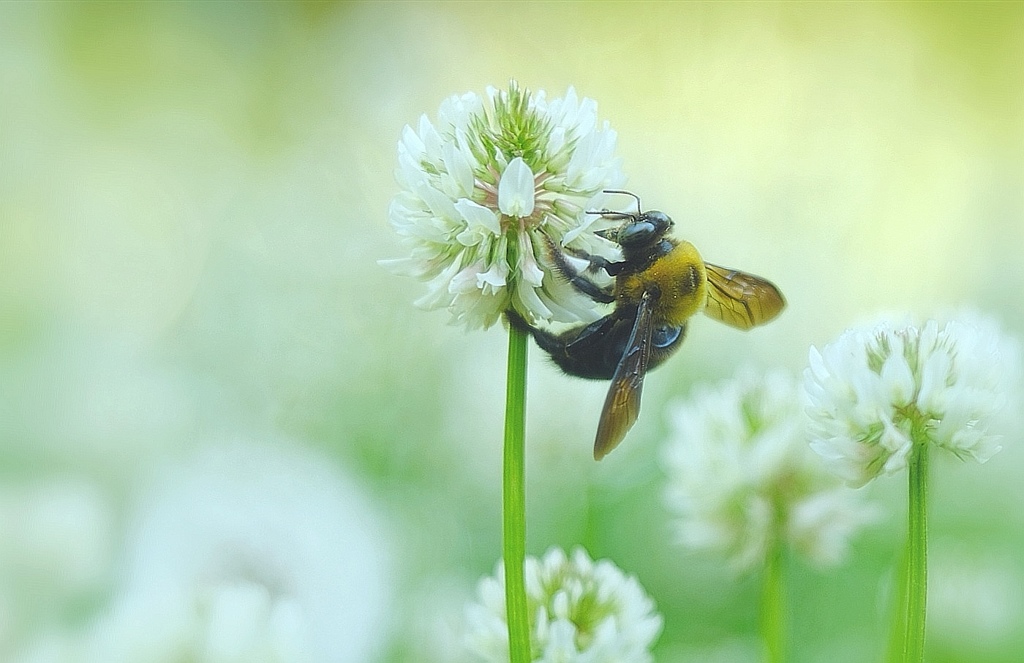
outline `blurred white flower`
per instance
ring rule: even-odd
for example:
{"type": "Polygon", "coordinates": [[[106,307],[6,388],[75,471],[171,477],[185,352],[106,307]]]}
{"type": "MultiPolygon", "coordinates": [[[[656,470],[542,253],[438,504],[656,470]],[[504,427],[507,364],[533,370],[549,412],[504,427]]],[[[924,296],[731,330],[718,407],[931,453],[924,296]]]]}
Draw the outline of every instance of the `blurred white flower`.
{"type": "MultiPolygon", "coordinates": [[[[570,558],[560,549],[552,548],[541,559],[526,557],[525,578],[531,630],[532,660],[536,663],[644,663],[652,660],[649,650],[662,629],[662,618],[655,610],[654,603],[634,577],[627,576],[609,560],[592,561],[583,549],[576,548],[570,558]]],[[[475,661],[490,663],[508,662],[508,636],[505,618],[504,566],[500,561],[493,576],[483,578],[478,585],[478,601],[467,608],[468,631],[465,638],[466,648],[475,661]]]]}
{"type": "Polygon", "coordinates": [[[745,570],[763,562],[767,552],[779,537],[820,565],[839,563],[845,555],[849,538],[862,526],[876,518],[875,509],[863,503],[855,492],[840,486],[806,444],[806,421],[794,378],[782,373],[759,375],[750,370],[713,388],[700,388],[690,400],[675,407],[671,414],[672,434],[663,452],[668,481],[666,496],[668,508],[678,516],[678,540],[686,547],[719,551],[727,555],[734,569],[745,570]]]}
{"type": "Polygon", "coordinates": [[[331,468],[331,460],[305,452],[252,445],[233,444],[211,449],[165,475],[147,492],[129,538],[124,581],[108,611],[76,638],[45,639],[23,659],[92,663],[127,660],[136,663],[172,663],[185,660],[201,663],[307,663],[360,662],[374,660],[385,638],[390,603],[389,552],[374,510],[363,495],[331,468]]]}
{"type": "Polygon", "coordinates": [[[616,134],[605,124],[598,126],[595,101],[585,98],[579,100],[571,87],[564,98],[548,101],[543,91],[533,94],[512,82],[507,92],[489,88],[484,99],[473,93],[448,98],[440,107],[436,125],[423,115],[417,129],[406,126],[399,144],[397,179],[403,190],[392,201],[388,218],[412,255],[408,258],[380,261],[394,272],[427,281],[429,290],[416,304],[428,309],[448,308],[454,322],[472,328],[489,327],[510,307],[529,320],[572,322],[597,318],[592,301],[579,295],[555,270],[550,249],[566,246],[591,252],[609,251],[610,244],[587,230],[596,218],[582,213],[600,207],[604,189],[619,187],[625,181],[614,153],[616,134]]]}
{"type": "Polygon", "coordinates": [[[17,360],[0,361],[0,383],[10,387],[0,403],[0,421],[4,421],[4,449],[36,463],[78,468],[83,473],[95,468],[105,475],[137,476],[139,464],[191,438],[200,412],[199,403],[210,403],[215,392],[200,379],[155,359],[149,352],[134,346],[129,336],[101,336],[79,331],[76,326],[58,321],[18,350],[17,360]]]}
{"type": "Polygon", "coordinates": [[[31,595],[39,595],[45,587],[62,594],[92,589],[106,574],[110,560],[113,517],[111,506],[95,485],[85,480],[65,477],[55,477],[20,485],[8,485],[0,489],[0,518],[3,534],[0,538],[0,595],[4,589],[30,588],[31,595]]]}
{"type": "Polygon", "coordinates": [[[932,319],[922,327],[883,321],[871,328],[850,329],[820,351],[812,347],[804,385],[810,401],[812,448],[825,458],[834,472],[853,486],[861,486],[881,474],[892,474],[904,468],[913,444],[928,442],[948,450],[961,459],[971,457],[983,463],[1000,450],[998,436],[990,430],[1016,377],[1014,363],[1007,352],[1011,345],[993,325],[965,317],[941,324],[932,319]]]}
{"type": "Polygon", "coordinates": [[[100,589],[107,579],[112,555],[113,509],[107,498],[93,482],[84,479],[55,475],[45,479],[10,481],[0,489],[0,659],[7,659],[6,653],[25,635],[53,622],[55,617],[78,605],[100,589]]]}

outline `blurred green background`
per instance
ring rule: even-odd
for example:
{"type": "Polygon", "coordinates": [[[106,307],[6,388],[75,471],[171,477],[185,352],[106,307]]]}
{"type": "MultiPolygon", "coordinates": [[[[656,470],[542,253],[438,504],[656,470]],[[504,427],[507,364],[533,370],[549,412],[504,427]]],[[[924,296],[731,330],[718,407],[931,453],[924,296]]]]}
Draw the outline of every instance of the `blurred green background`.
{"type": "MultiPolygon", "coordinates": [[[[768,276],[784,290],[790,306],[777,323],[746,335],[702,319],[693,323],[685,350],[648,380],[643,416],[624,446],[598,465],[590,459],[591,437],[606,386],[563,378],[533,349],[528,404],[528,553],[577,544],[637,575],[666,618],[655,659],[667,662],[748,660],[755,650],[757,578],[731,576],[720,559],[685,552],[672,544],[659,459],[667,402],[747,365],[802,371],[809,345],[826,343],[847,326],[888,310],[926,315],[963,306],[983,311],[1016,337],[1024,333],[1024,5],[1017,3],[222,3],[4,3],[0,14],[0,528],[0,660],[31,652],[39,640],[87,631],[117,596],[119,570],[150,475],[222,439],[281,440],[312,452],[371,503],[378,548],[390,559],[371,661],[451,661],[463,604],[500,555],[500,468],[505,342],[501,328],[468,334],[410,306],[424,286],[386,273],[375,260],[402,254],[386,218],[400,131],[450,95],[509,82],[560,97],[568,86],[599,102],[599,116],[617,130],[628,183],[649,208],[665,210],[708,260],[768,276]],[[57,541],[30,508],[38,491],[57,490],[71,510],[87,499],[89,517],[76,518],[57,541]],[[81,574],[66,570],[89,540],[81,574]]],[[[1009,430],[1002,452],[984,467],[944,458],[934,464],[929,661],[1017,661],[1024,650],[1024,454],[1019,433],[1009,430]]],[[[849,563],[829,572],[791,563],[793,661],[859,662],[879,659],[886,634],[886,587],[902,531],[903,483],[898,477],[868,487],[889,517],[857,538],[849,563]]]]}

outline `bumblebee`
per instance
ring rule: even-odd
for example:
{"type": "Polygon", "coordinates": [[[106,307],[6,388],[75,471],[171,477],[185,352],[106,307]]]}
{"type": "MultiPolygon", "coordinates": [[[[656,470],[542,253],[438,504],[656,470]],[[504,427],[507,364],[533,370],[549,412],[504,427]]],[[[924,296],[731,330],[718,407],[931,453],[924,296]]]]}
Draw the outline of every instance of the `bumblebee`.
{"type": "Polygon", "coordinates": [[[559,273],[581,292],[596,302],[615,305],[609,314],[593,322],[555,333],[531,325],[511,309],[507,314],[510,324],[531,334],[537,343],[565,373],[579,377],[612,381],[600,417],[594,445],[594,458],[600,460],[619,444],[638,418],[643,383],[646,373],[661,364],[677,350],[686,335],[687,321],[699,311],[730,326],[744,330],[772,321],[786,305],[779,288],[761,277],[705,262],[691,243],[667,236],[674,224],[668,215],[659,211],[642,211],[639,197],[627,191],[605,191],[633,196],[637,202],[636,214],[603,210],[590,213],[625,222],[596,233],[620,246],[622,259],[615,262],[581,252],[569,252],[589,264],[582,272],[574,267],[562,249],[549,239],[550,255],[559,273]],[[601,287],[588,275],[602,271],[614,279],[611,287],[601,287]]]}

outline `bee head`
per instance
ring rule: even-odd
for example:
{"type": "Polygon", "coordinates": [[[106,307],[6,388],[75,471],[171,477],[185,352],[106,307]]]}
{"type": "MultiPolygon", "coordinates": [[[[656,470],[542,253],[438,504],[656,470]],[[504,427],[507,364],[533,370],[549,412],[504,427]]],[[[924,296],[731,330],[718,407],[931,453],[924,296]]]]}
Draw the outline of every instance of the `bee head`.
{"type": "Polygon", "coordinates": [[[639,248],[651,245],[659,241],[673,225],[672,219],[665,213],[654,210],[631,216],[629,221],[618,227],[597,231],[597,235],[614,242],[627,249],[639,248]]]}

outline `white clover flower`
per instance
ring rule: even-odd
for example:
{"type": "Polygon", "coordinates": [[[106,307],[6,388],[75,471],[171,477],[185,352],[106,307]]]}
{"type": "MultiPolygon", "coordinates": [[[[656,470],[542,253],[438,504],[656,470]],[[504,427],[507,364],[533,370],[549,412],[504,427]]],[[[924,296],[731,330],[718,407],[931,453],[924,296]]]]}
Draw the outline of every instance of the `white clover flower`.
{"type": "Polygon", "coordinates": [[[105,576],[112,553],[111,542],[115,510],[96,484],[81,478],[54,477],[0,487],[0,518],[4,534],[0,541],[0,597],[20,587],[28,595],[18,596],[19,602],[26,605],[42,599],[52,606],[58,597],[65,598],[96,588],[105,576]]]}
{"type": "MultiPolygon", "coordinates": [[[[542,559],[527,557],[525,567],[526,592],[531,625],[532,662],[537,663],[646,663],[652,660],[649,650],[662,629],[662,617],[656,613],[654,604],[634,577],[627,576],[609,560],[592,561],[583,549],[577,547],[569,558],[561,549],[551,548],[542,559]]],[[[499,562],[493,576],[481,579],[478,588],[478,601],[467,608],[468,631],[465,638],[465,645],[473,660],[485,663],[503,663],[509,661],[503,564],[499,562]]]]}
{"type": "Polygon", "coordinates": [[[412,254],[408,258],[380,261],[387,268],[428,282],[428,293],[415,303],[427,309],[448,308],[454,322],[472,328],[489,327],[510,307],[528,320],[572,322],[597,318],[593,302],[575,292],[568,282],[556,274],[549,247],[570,247],[592,252],[608,251],[610,244],[587,231],[594,218],[582,213],[599,207],[604,198],[602,190],[623,185],[620,160],[614,156],[616,133],[605,124],[598,125],[594,100],[578,98],[571,87],[564,98],[547,101],[543,91],[533,94],[512,83],[506,92],[489,88],[485,99],[472,93],[452,97],[441,104],[436,124],[423,115],[417,129],[407,126],[398,147],[399,165],[396,176],[402,190],[390,204],[389,220],[412,254]]]}
{"type": "Polygon", "coordinates": [[[812,448],[827,460],[834,472],[853,486],[860,486],[882,474],[892,474],[904,468],[913,444],[929,442],[946,449],[961,459],[971,457],[983,463],[1000,450],[999,437],[989,429],[1006,402],[1014,371],[1007,350],[1010,346],[994,326],[970,319],[954,319],[942,325],[932,319],[922,327],[884,322],[873,327],[849,330],[819,351],[812,346],[804,385],[810,401],[808,412],[812,420],[812,448]]]}
{"type": "Polygon", "coordinates": [[[202,663],[301,663],[366,662],[378,659],[390,613],[389,552],[373,510],[363,495],[333,470],[331,461],[308,452],[250,444],[229,444],[208,449],[174,469],[146,490],[128,539],[122,578],[109,606],[80,632],[40,639],[17,660],[62,663],[168,663],[175,660],[202,663]]]}
{"type": "Polygon", "coordinates": [[[713,388],[700,388],[690,400],[675,407],[672,413],[673,432],[663,452],[668,477],[667,506],[678,515],[678,540],[687,547],[725,552],[735,570],[746,570],[764,561],[767,550],[781,538],[820,565],[833,564],[843,560],[849,538],[863,525],[875,519],[875,510],[861,502],[858,495],[838,484],[806,444],[806,420],[794,378],[780,372],[759,376],[750,370],[713,388]]]}

